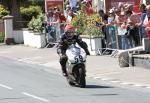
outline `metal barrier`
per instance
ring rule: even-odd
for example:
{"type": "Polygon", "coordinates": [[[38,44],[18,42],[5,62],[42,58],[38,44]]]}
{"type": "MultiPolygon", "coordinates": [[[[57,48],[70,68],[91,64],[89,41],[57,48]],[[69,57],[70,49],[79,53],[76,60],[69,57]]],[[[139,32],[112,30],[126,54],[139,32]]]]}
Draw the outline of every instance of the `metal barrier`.
{"type": "Polygon", "coordinates": [[[46,47],[49,47],[50,45],[55,46],[57,46],[58,43],[62,34],[63,34],[63,31],[61,27],[62,24],[66,24],[64,23],[58,23],[52,26],[47,26],[47,25],[44,27],[45,29],[46,40],[47,44],[46,47]]]}
{"type": "Polygon", "coordinates": [[[104,32],[105,36],[104,38],[106,39],[102,41],[105,43],[101,43],[105,45],[103,48],[99,48],[98,51],[99,54],[102,55],[107,54],[111,54],[113,51],[115,53],[118,47],[118,40],[116,26],[109,26],[105,27],[105,34],[104,32]]]}
{"type": "MultiPolygon", "coordinates": [[[[110,55],[115,56],[118,50],[122,50],[129,49],[139,46],[143,45],[142,44],[142,38],[146,37],[146,32],[144,27],[135,28],[135,29],[134,33],[135,37],[134,39],[133,37],[128,35],[127,33],[128,33],[127,29],[121,29],[120,27],[114,26],[107,26],[106,28],[105,47],[101,48],[100,47],[98,51],[100,55],[103,55],[108,52],[106,51],[110,51],[113,53],[110,55]],[[136,42],[135,39],[137,38],[138,38],[136,42]],[[137,43],[138,43],[138,45],[134,44],[137,43]]],[[[44,31],[47,31],[45,34],[46,34],[47,47],[52,44],[53,45],[54,45],[58,44],[60,37],[62,33],[61,31],[62,31],[60,27],[61,24],[65,24],[63,23],[58,23],[58,24],[54,26],[54,32],[51,27],[48,32],[48,28],[45,27],[46,30],[44,31]]]]}
{"type": "Polygon", "coordinates": [[[107,26],[106,29],[106,36],[105,34],[106,41],[105,45],[107,45],[103,48],[100,48],[99,51],[98,51],[100,55],[103,55],[107,53],[107,51],[111,51],[111,56],[116,56],[117,51],[122,50],[124,50],[134,48],[140,46],[142,46],[142,39],[146,37],[146,32],[144,27],[140,27],[136,28],[136,26],[133,30],[131,29],[130,31],[126,29],[121,29],[120,27],[114,26],[107,26]],[[102,51],[103,49],[103,53],[102,51]],[[129,33],[131,34],[128,34],[129,33]]]}

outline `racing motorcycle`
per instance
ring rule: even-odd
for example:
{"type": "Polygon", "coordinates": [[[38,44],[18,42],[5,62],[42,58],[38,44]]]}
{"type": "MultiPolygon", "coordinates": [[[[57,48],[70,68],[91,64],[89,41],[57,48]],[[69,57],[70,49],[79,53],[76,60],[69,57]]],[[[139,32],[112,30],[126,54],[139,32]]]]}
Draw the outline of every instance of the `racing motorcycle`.
{"type": "Polygon", "coordinates": [[[66,54],[68,58],[68,59],[66,63],[66,68],[68,76],[66,77],[68,82],[71,86],[77,85],[82,88],[85,88],[86,84],[86,63],[85,65],[86,61],[86,58],[87,56],[85,52],[82,48],[79,47],[74,44],[71,44],[67,50],[66,49],[66,54]]]}

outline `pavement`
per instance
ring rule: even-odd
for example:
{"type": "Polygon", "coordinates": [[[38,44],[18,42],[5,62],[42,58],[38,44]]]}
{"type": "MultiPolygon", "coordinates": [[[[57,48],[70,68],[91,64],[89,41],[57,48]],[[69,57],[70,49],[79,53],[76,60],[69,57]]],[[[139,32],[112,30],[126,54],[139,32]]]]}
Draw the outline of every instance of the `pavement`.
{"type": "MultiPolygon", "coordinates": [[[[146,69],[139,67],[130,67],[120,68],[118,62],[118,58],[114,58],[109,56],[110,55],[103,55],[101,56],[88,56],[87,59],[87,67],[86,65],[87,73],[87,77],[91,78],[96,79],[102,80],[111,83],[113,83],[121,85],[128,85],[137,87],[142,88],[140,87],[150,89],[150,69],[146,69]]],[[[59,59],[59,58],[56,52],[56,48],[45,48],[39,49],[35,48],[27,47],[23,45],[9,45],[1,44],[0,47],[0,57],[3,57],[15,60],[21,62],[29,63],[30,64],[34,64],[42,66],[49,67],[49,69],[56,69],[60,70],[59,59]]]]}

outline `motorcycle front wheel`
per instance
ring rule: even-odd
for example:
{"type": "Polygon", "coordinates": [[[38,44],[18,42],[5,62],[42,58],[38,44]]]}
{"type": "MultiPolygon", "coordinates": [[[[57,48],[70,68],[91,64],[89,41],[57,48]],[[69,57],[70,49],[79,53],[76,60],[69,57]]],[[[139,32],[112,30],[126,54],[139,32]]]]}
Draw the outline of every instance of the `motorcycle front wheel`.
{"type": "Polygon", "coordinates": [[[81,68],[79,68],[79,85],[81,88],[85,88],[86,86],[85,71],[81,68]]]}

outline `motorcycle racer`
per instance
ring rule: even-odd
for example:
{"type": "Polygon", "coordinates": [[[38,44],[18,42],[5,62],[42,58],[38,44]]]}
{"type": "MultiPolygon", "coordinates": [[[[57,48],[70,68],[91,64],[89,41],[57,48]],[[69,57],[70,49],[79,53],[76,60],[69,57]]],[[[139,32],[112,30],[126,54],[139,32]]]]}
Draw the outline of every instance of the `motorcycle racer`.
{"type": "Polygon", "coordinates": [[[69,45],[73,44],[78,43],[79,46],[84,49],[87,55],[90,55],[90,53],[89,53],[87,44],[83,41],[82,40],[80,36],[76,33],[75,34],[75,29],[72,25],[68,24],[69,25],[66,25],[64,32],[61,37],[58,45],[57,52],[59,54],[60,58],[59,63],[60,63],[63,75],[63,76],[67,76],[66,68],[66,64],[67,60],[66,51],[69,45]]]}

